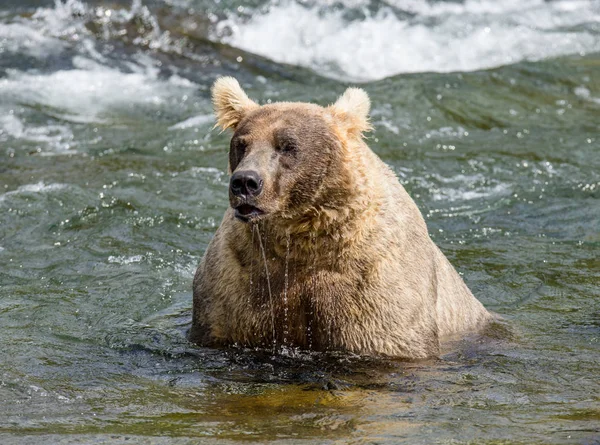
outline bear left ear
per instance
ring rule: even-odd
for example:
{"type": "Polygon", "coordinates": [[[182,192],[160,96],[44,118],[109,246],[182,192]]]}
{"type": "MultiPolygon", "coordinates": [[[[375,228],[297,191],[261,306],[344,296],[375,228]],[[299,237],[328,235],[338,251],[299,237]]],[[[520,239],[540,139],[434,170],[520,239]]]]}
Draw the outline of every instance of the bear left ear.
{"type": "Polygon", "coordinates": [[[341,118],[348,123],[348,131],[359,134],[372,130],[372,128],[369,122],[370,100],[366,92],[359,88],[348,88],[329,109],[333,111],[335,115],[341,118]]]}
{"type": "Polygon", "coordinates": [[[212,99],[217,120],[215,127],[219,126],[224,130],[228,128],[235,129],[239,123],[248,112],[259,107],[259,105],[248,97],[241,87],[236,79],[232,77],[221,77],[216,80],[212,88],[212,99]]]}

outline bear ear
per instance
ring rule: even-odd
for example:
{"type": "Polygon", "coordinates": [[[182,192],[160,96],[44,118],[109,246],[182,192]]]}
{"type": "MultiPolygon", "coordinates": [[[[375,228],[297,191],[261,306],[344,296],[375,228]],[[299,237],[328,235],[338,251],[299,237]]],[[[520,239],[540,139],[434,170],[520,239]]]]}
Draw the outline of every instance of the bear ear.
{"type": "Polygon", "coordinates": [[[235,129],[244,116],[250,111],[259,107],[257,103],[248,98],[236,79],[232,77],[220,77],[215,82],[212,88],[212,100],[217,121],[215,127],[219,126],[224,130],[228,128],[235,129]]]}
{"type": "Polygon", "coordinates": [[[329,107],[333,112],[335,116],[340,118],[348,124],[348,131],[359,134],[372,130],[372,128],[369,122],[370,100],[366,92],[359,88],[348,88],[338,99],[334,104],[329,107]]]}

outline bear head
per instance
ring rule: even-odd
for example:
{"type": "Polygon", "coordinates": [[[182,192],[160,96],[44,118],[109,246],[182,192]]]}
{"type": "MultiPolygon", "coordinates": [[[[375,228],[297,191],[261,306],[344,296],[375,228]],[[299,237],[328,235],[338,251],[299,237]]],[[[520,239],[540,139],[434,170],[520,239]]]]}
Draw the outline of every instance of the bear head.
{"type": "Polygon", "coordinates": [[[234,132],[230,144],[229,159],[230,181],[229,200],[237,218],[245,223],[274,218],[281,221],[290,221],[324,209],[334,209],[346,206],[350,188],[355,187],[356,176],[352,171],[353,148],[362,143],[362,134],[370,129],[368,118],[370,103],[367,94],[359,88],[350,88],[332,105],[324,107],[315,104],[284,102],[268,104],[261,106],[249,98],[234,78],[222,77],[215,82],[212,89],[212,97],[218,125],[224,130],[230,127],[234,132]]]}

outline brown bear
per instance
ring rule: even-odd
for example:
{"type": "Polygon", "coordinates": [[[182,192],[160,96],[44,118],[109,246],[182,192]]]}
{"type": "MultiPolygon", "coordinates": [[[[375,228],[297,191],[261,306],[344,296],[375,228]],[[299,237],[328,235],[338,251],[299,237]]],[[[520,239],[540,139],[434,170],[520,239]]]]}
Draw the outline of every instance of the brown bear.
{"type": "Polygon", "coordinates": [[[393,172],[365,143],[362,134],[370,129],[368,118],[370,101],[363,89],[349,88],[332,106],[322,107],[314,104],[282,102],[260,106],[248,97],[234,78],[224,76],[215,82],[212,93],[218,126],[234,129],[229,154],[230,183],[229,192],[230,205],[196,272],[193,285],[193,317],[190,340],[205,346],[234,345],[260,347],[283,345],[321,351],[347,351],[360,354],[413,358],[424,358],[438,354],[442,338],[479,329],[493,318],[469,290],[457,272],[430,238],[422,215],[393,172]]]}

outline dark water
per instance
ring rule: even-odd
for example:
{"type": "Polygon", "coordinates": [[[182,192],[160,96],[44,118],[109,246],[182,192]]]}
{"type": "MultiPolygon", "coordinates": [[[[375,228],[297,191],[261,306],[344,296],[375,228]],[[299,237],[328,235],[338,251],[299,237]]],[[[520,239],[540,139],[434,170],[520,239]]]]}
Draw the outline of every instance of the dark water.
{"type": "Polygon", "coordinates": [[[598,444],[600,436],[600,1],[346,2],[327,6],[255,2],[240,9],[237,3],[178,0],[141,3],[70,1],[66,4],[10,0],[0,4],[0,443],[265,443],[559,443],[598,444]],[[486,307],[502,315],[510,326],[450,347],[441,357],[414,364],[342,355],[203,349],[188,344],[185,335],[190,323],[192,274],[227,205],[227,135],[212,131],[209,85],[223,74],[237,76],[252,97],[264,103],[269,100],[333,102],[351,80],[361,81],[373,101],[371,147],[392,166],[425,215],[432,236],[486,307]]]}

